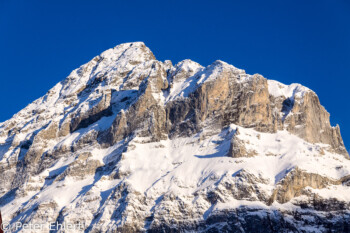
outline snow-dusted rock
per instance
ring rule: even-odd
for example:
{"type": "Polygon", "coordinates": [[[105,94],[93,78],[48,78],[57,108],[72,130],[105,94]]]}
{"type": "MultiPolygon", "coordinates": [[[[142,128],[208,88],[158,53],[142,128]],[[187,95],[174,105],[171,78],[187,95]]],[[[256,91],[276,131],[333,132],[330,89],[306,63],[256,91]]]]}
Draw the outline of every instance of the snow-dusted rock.
{"type": "MultiPolygon", "coordinates": [[[[82,224],[82,228],[72,232],[202,231],[271,232],[327,231],[331,229],[337,232],[349,230],[350,208],[350,161],[338,128],[330,125],[328,112],[321,106],[316,93],[299,84],[285,85],[258,75],[248,75],[244,71],[219,60],[205,68],[190,60],[185,60],[173,66],[170,61],[157,61],[151,51],[141,42],[119,45],[106,51],[72,72],[68,77],[7,121],[0,124],[0,206],[4,220],[15,226],[17,222],[30,223],[82,224]]],[[[12,232],[25,232],[22,227],[12,232]]],[[[63,228],[55,232],[66,232],[63,228]]],[[[47,227],[41,232],[49,232],[47,227]]]]}

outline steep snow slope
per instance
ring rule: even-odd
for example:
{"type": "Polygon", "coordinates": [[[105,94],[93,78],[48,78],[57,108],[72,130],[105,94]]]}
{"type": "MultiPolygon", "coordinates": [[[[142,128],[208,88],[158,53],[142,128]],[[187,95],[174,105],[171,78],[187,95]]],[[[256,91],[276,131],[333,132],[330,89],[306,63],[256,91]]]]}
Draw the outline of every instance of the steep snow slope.
{"type": "Polygon", "coordinates": [[[325,232],[331,229],[336,232],[349,231],[350,181],[350,161],[340,135],[339,127],[330,127],[329,115],[320,104],[315,93],[299,84],[285,85],[258,75],[250,75],[222,61],[217,61],[206,68],[190,60],[185,60],[173,66],[170,61],[160,62],[142,42],[123,44],[104,52],[86,64],[75,70],[64,80],[51,89],[46,95],[29,105],[6,122],[0,123],[0,206],[4,220],[12,224],[12,232],[48,232],[49,223],[55,223],[54,232],[70,232],[60,224],[73,224],[75,228],[71,232],[127,232],[144,231],[167,232],[173,230],[179,231],[294,232],[325,232]],[[18,223],[42,224],[43,230],[15,228],[18,223]]]}

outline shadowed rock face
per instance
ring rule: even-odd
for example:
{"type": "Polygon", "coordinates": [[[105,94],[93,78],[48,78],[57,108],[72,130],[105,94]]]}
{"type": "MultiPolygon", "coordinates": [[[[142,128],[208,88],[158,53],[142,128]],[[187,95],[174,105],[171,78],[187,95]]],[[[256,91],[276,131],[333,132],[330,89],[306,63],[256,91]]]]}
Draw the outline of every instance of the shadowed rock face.
{"type": "MultiPolygon", "coordinates": [[[[331,127],[329,119],[329,114],[320,103],[316,93],[299,84],[285,85],[265,78],[259,74],[251,75],[224,62],[218,60],[206,68],[190,60],[184,60],[175,65],[168,61],[157,61],[152,52],[141,42],[119,45],[101,54],[72,72],[67,78],[48,91],[46,95],[34,102],[5,122],[0,124],[0,207],[12,205],[15,210],[6,216],[9,221],[22,220],[26,222],[43,219],[61,222],[68,220],[86,222],[86,232],[97,232],[103,228],[95,228],[93,224],[107,224],[109,231],[135,232],[148,230],[158,232],[182,230],[199,231],[275,232],[280,231],[298,232],[298,220],[307,227],[308,221],[305,216],[298,218],[293,211],[268,209],[275,203],[292,203],[298,206],[311,206],[311,200],[298,200],[301,196],[314,197],[307,188],[321,189],[333,186],[349,186],[347,161],[349,157],[341,137],[339,126],[331,127]],[[318,156],[320,160],[333,157],[338,161],[334,174],[342,177],[334,179],[300,168],[285,158],[286,151],[280,154],[268,150],[283,147],[284,142],[276,137],[273,146],[258,147],[260,137],[269,137],[288,130],[288,135],[306,157],[318,156]],[[251,161],[262,156],[279,158],[282,163],[291,164],[283,178],[276,182],[258,169],[259,165],[253,166],[256,171],[234,167],[238,164],[251,165],[251,161]],[[214,212],[216,205],[238,201],[261,202],[265,207],[250,208],[242,207],[214,212]],[[63,204],[55,198],[52,190],[63,190],[72,184],[73,198],[63,204]],[[212,167],[219,158],[221,163],[231,165],[221,170],[222,175],[217,175],[212,167]],[[138,167],[134,165],[145,156],[151,156],[153,163],[138,167]],[[159,171],[163,172],[152,180],[150,187],[141,189],[149,176],[159,171]],[[19,206],[16,201],[21,197],[28,201],[19,206]],[[197,168],[196,163],[201,164],[206,160],[213,162],[197,168]],[[193,157],[199,159],[189,165],[188,159],[193,157]],[[163,162],[157,163],[159,154],[165,158],[163,162]],[[135,176],[144,179],[135,185],[135,176]],[[239,128],[246,129],[248,133],[241,134],[239,128]],[[236,169],[231,175],[227,174],[230,168],[236,169]],[[80,216],[74,209],[87,213],[80,216]],[[164,180],[173,172],[172,180],[164,180]],[[180,167],[185,167],[182,172],[175,172],[180,167]],[[252,145],[253,138],[258,140],[257,144],[252,145]],[[137,176],[139,171],[145,172],[142,176],[137,176]],[[294,223],[285,219],[294,218],[294,223]],[[179,153],[179,157],[171,157],[179,153]]],[[[339,213],[348,207],[348,203],[318,196],[311,208],[321,211],[327,206],[331,206],[335,212],[331,220],[324,218],[312,224],[344,230],[348,229],[348,225],[340,226],[349,216],[340,221],[339,213]]],[[[315,219],[321,215],[317,212],[309,212],[315,219]]]]}
{"type": "MultiPolygon", "coordinates": [[[[238,232],[242,233],[247,232],[272,233],[277,232],[302,232],[299,227],[296,226],[285,218],[286,213],[282,214],[274,211],[267,211],[262,209],[256,208],[250,211],[244,207],[240,207],[233,211],[227,211],[208,218],[204,221],[194,222],[190,224],[186,221],[180,223],[175,227],[165,222],[161,222],[154,226],[149,232],[184,232],[188,231],[205,232],[238,232]]],[[[350,217],[347,213],[341,219],[334,216],[330,216],[318,218],[310,212],[306,211],[302,213],[289,213],[289,218],[296,218],[300,222],[307,223],[305,224],[311,227],[303,232],[311,232],[315,229],[322,228],[324,232],[348,232],[350,229],[350,225],[348,221],[350,217]],[[317,218],[317,220],[312,220],[317,218]]]]}
{"type": "MultiPolygon", "coordinates": [[[[2,216],[0,211],[0,226],[4,226],[1,224],[3,224],[2,221],[2,216]]],[[[0,233],[3,233],[3,231],[2,227],[0,227],[0,233]]]]}

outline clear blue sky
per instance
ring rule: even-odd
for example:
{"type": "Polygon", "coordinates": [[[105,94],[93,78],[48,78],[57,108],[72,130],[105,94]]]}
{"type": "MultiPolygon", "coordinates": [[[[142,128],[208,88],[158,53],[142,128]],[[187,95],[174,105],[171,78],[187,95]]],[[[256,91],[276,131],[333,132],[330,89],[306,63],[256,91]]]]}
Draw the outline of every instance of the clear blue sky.
{"type": "Polygon", "coordinates": [[[295,82],[301,83],[312,89],[319,95],[321,102],[331,114],[332,125],[339,124],[346,146],[350,148],[349,96],[350,40],[350,1],[345,0],[271,1],[203,1],[146,1],[62,0],[56,1],[16,0],[0,0],[0,70],[1,74],[0,97],[0,121],[4,121],[31,102],[46,93],[48,89],[67,76],[71,71],[103,51],[120,43],[136,41],[144,41],[159,60],[171,59],[174,63],[188,58],[207,66],[218,58],[245,70],[250,74],[259,73],[270,79],[275,79],[287,84],[295,82]]]}

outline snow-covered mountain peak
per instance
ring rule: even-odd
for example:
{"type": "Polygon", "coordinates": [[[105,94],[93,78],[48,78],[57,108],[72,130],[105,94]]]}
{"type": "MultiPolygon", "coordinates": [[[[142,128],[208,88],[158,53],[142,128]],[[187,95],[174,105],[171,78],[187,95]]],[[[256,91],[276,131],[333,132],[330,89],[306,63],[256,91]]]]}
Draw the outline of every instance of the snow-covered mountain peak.
{"type": "Polygon", "coordinates": [[[184,59],[186,60],[181,61],[174,66],[175,70],[175,72],[180,72],[178,71],[190,73],[193,74],[197,72],[204,67],[202,66],[196,62],[193,61],[189,59],[184,59]]]}
{"type": "Polygon", "coordinates": [[[291,85],[286,85],[274,80],[268,80],[269,91],[271,95],[272,95],[275,97],[279,97],[281,96],[289,98],[294,98],[294,97],[298,98],[302,98],[306,92],[310,92],[311,90],[308,88],[300,84],[296,83],[290,84],[291,85]]]}
{"type": "MultiPolygon", "coordinates": [[[[147,57],[151,55],[152,59],[155,59],[150,49],[142,42],[132,42],[130,43],[126,43],[120,44],[116,46],[101,53],[100,56],[101,57],[105,59],[118,60],[123,54],[122,58],[132,60],[138,57],[143,58],[147,57]]],[[[148,59],[147,58],[142,60],[144,61],[148,59]]]]}
{"type": "Polygon", "coordinates": [[[120,62],[121,61],[126,61],[134,63],[139,63],[144,62],[150,60],[155,60],[155,58],[151,50],[142,42],[134,42],[130,43],[126,43],[118,45],[112,49],[110,49],[106,51],[101,54],[101,58],[108,59],[120,62]]]}
{"type": "Polygon", "coordinates": [[[212,64],[207,67],[209,68],[213,68],[226,69],[224,68],[228,69],[238,72],[245,72],[244,70],[237,68],[230,64],[228,64],[228,63],[221,60],[217,60],[212,63],[212,64]]]}
{"type": "MultiPolygon", "coordinates": [[[[65,79],[7,121],[0,124],[0,206],[4,220],[15,226],[18,221],[25,223],[83,223],[83,232],[169,232],[173,231],[188,232],[296,232],[305,231],[326,232],[331,229],[340,232],[349,230],[350,210],[350,160],[341,137],[339,127],[331,127],[329,120],[329,115],[314,92],[299,84],[285,85],[257,74],[249,75],[245,71],[219,60],[206,67],[188,59],[173,65],[171,61],[157,61],[151,51],[141,41],[119,45],[102,53],[75,70],[65,79]]],[[[12,232],[24,232],[23,228],[12,232]]],[[[41,232],[50,232],[45,228],[41,232]]]]}

